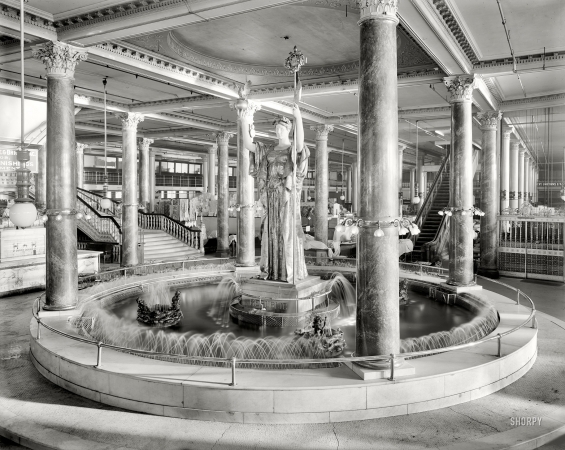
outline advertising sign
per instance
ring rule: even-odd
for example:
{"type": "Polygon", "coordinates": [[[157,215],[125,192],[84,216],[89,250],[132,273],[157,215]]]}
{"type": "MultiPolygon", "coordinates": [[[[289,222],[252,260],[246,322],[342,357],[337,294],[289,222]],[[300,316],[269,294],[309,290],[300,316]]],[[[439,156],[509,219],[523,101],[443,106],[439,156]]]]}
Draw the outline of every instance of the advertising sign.
{"type": "MultiPolygon", "coordinates": [[[[20,164],[17,158],[17,151],[14,149],[10,149],[0,148],[0,172],[14,172],[18,169],[20,164]]],[[[38,169],[38,149],[29,149],[30,156],[30,160],[26,164],[27,168],[33,173],[37,173],[38,169]]]]}

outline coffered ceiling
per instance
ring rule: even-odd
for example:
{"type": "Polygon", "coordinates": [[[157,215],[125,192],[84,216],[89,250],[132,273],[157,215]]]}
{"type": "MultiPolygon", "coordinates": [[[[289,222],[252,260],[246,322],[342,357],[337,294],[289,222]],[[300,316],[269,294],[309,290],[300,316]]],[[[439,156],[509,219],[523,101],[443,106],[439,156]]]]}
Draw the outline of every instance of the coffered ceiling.
{"type": "MultiPolygon", "coordinates": [[[[307,128],[306,139],[313,147],[315,136],[308,126],[327,123],[335,126],[329,138],[330,159],[336,164],[348,164],[356,160],[357,86],[359,53],[358,2],[354,0],[165,0],[30,0],[26,5],[26,69],[27,97],[39,102],[46,101],[44,67],[31,58],[30,46],[53,38],[89,49],[88,61],[79,63],[76,73],[77,139],[98,148],[103,139],[102,78],[108,78],[109,139],[118,151],[121,138],[120,125],[111,113],[119,111],[137,111],[147,116],[139,126],[139,136],[153,137],[157,148],[193,155],[205,154],[217,131],[235,131],[237,117],[228,102],[237,98],[240,86],[249,80],[252,84],[250,98],[263,103],[255,118],[262,140],[275,138],[270,125],[276,115],[291,115],[292,79],[282,63],[295,44],[309,59],[302,71],[303,93],[301,107],[307,128]]],[[[477,74],[474,110],[502,109],[507,123],[515,125],[518,136],[540,162],[563,159],[565,112],[565,1],[555,0],[399,0],[398,48],[399,142],[406,144],[406,167],[414,162],[416,141],[430,162],[438,162],[445,153],[445,144],[449,142],[450,111],[443,79],[445,75],[477,74]],[[512,59],[499,7],[503,11],[516,61],[512,59]]],[[[19,95],[19,0],[0,0],[0,99],[19,95]]],[[[480,147],[481,133],[475,123],[472,139],[480,147]]],[[[229,153],[236,155],[234,138],[229,153]]]]}

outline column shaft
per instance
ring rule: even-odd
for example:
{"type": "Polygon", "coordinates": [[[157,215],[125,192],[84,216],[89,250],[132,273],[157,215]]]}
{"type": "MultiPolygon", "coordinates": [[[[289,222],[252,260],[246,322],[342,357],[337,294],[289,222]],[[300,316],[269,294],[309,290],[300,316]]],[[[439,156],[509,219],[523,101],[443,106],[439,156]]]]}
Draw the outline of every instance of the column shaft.
{"type": "Polygon", "coordinates": [[[525,156],[525,150],[521,147],[519,152],[518,167],[518,208],[520,208],[522,204],[525,200],[524,198],[525,176],[525,168],[524,164],[525,156]]]}
{"type": "Polygon", "coordinates": [[[253,116],[256,110],[260,109],[260,105],[250,101],[238,101],[234,105],[238,112],[238,137],[237,141],[238,151],[237,201],[240,206],[240,210],[237,214],[238,231],[237,238],[237,248],[236,265],[246,267],[250,267],[255,266],[255,240],[254,203],[254,179],[250,174],[250,152],[245,148],[243,140],[243,133],[249,133],[249,128],[253,121],[253,116]]]}
{"type": "Polygon", "coordinates": [[[482,173],[481,182],[481,208],[485,215],[481,217],[480,250],[480,259],[479,274],[492,278],[499,278],[497,255],[498,255],[498,222],[497,218],[498,208],[498,204],[497,200],[498,196],[497,181],[499,171],[497,161],[497,150],[496,146],[497,128],[501,115],[500,111],[491,111],[483,113],[476,114],[481,124],[482,136],[481,169],[482,173]]]}
{"type": "Polygon", "coordinates": [[[149,185],[149,212],[155,212],[155,206],[156,184],[156,165],[155,154],[152,150],[149,153],[149,176],[150,180],[149,185]]]}
{"type": "Polygon", "coordinates": [[[143,120],[143,115],[136,113],[125,113],[118,116],[122,121],[122,197],[123,201],[122,208],[122,238],[121,267],[136,266],[139,262],[138,251],[139,232],[138,229],[138,203],[137,142],[137,124],[143,120]]]}
{"type": "Polygon", "coordinates": [[[524,190],[523,201],[525,202],[530,200],[530,176],[531,172],[530,167],[530,159],[528,155],[525,155],[524,166],[524,190]]]}
{"type": "Polygon", "coordinates": [[[390,220],[398,216],[399,207],[398,196],[398,122],[397,118],[398,102],[397,71],[397,32],[396,1],[389,4],[390,10],[382,12],[380,2],[361,2],[359,91],[360,145],[359,159],[360,169],[360,218],[367,222],[360,229],[358,240],[357,305],[356,332],[356,355],[360,356],[399,353],[400,343],[398,289],[399,281],[398,246],[398,229],[394,227],[383,227],[384,236],[375,236],[377,227],[371,223],[390,220]]]}
{"type": "Polygon", "coordinates": [[[149,148],[153,141],[153,140],[144,138],[139,140],[138,144],[139,154],[139,206],[147,212],[150,206],[150,177],[149,148]]]}
{"type": "Polygon", "coordinates": [[[76,145],[76,178],[77,188],[84,188],[84,150],[87,146],[86,144],[82,144],[77,142],[76,145]]]}
{"type": "Polygon", "coordinates": [[[74,71],[78,60],[86,60],[86,52],[59,42],[49,42],[32,48],[33,56],[43,62],[47,69],[47,132],[46,145],[49,150],[46,160],[46,203],[49,219],[46,225],[46,299],[45,310],[65,310],[75,308],[78,294],[77,235],[76,216],[73,212],[76,202],[76,162],[74,96],[74,71]],[[54,218],[60,213],[60,221],[54,218]]]}
{"type": "Polygon", "coordinates": [[[354,212],[359,212],[358,206],[359,202],[358,199],[359,187],[358,166],[357,162],[352,164],[352,208],[354,212]]]}
{"type": "Polygon", "coordinates": [[[402,144],[398,144],[398,186],[399,208],[399,215],[402,216],[403,200],[402,177],[403,179],[403,152],[406,146],[402,144]]]}
{"type": "Polygon", "coordinates": [[[202,163],[202,192],[208,192],[208,161],[207,157],[204,157],[202,163]]]}
{"type": "Polygon", "coordinates": [[[472,93],[474,86],[474,79],[470,77],[447,77],[445,82],[451,94],[452,113],[451,120],[451,170],[450,175],[451,207],[456,209],[450,219],[449,257],[449,273],[448,284],[458,286],[468,286],[474,284],[473,262],[473,217],[469,211],[473,205],[473,159],[472,136],[472,93]],[[467,214],[462,214],[463,209],[467,214]]]}
{"type": "Polygon", "coordinates": [[[511,140],[510,145],[510,169],[509,184],[510,188],[509,199],[509,206],[511,210],[516,210],[519,206],[518,194],[519,188],[518,180],[519,166],[519,140],[511,140]]]}
{"type": "Polygon", "coordinates": [[[416,170],[417,169],[414,168],[410,169],[410,202],[412,202],[412,200],[416,194],[415,190],[416,176],[416,170]]]}
{"type": "Polygon", "coordinates": [[[207,179],[208,183],[208,193],[215,195],[216,193],[216,155],[217,147],[215,146],[211,149],[209,149],[208,156],[208,175],[207,179]]]}
{"type": "Polygon", "coordinates": [[[228,210],[229,206],[229,183],[228,148],[229,140],[233,135],[229,133],[223,132],[216,135],[218,146],[218,190],[217,213],[217,245],[216,256],[223,257],[229,256],[229,214],[228,210]]]}
{"type": "Polygon", "coordinates": [[[328,239],[328,213],[329,191],[329,173],[327,140],[329,132],[333,131],[333,126],[329,125],[320,125],[318,126],[312,126],[311,129],[316,131],[316,154],[315,165],[316,169],[315,186],[314,230],[316,240],[320,241],[327,245],[328,239]]]}
{"type": "Polygon", "coordinates": [[[501,194],[500,211],[507,210],[510,206],[510,156],[510,136],[512,132],[512,129],[505,128],[502,133],[502,141],[500,161],[500,178],[501,194]]]}

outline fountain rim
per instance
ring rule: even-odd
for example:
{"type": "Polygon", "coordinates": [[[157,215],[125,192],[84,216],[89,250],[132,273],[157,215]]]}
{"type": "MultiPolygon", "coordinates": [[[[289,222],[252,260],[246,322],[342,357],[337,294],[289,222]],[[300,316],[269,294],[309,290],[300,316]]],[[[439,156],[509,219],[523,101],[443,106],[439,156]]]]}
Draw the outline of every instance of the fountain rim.
{"type": "MultiPolygon", "coordinates": [[[[522,291],[504,283],[483,277],[478,277],[503,286],[518,293],[518,306],[520,294],[531,303],[531,311],[527,318],[521,323],[513,328],[495,335],[487,336],[475,341],[453,346],[415,352],[399,353],[392,353],[388,355],[377,355],[350,357],[310,359],[286,359],[276,360],[276,364],[321,364],[355,362],[391,362],[399,358],[410,359],[454,351],[473,347],[496,339],[500,342],[501,338],[517,331],[531,322],[534,329],[536,311],[534,303],[530,297],[522,291]]],[[[50,331],[69,339],[97,346],[99,350],[105,348],[136,354],[142,354],[177,358],[185,360],[233,364],[235,358],[223,358],[192,356],[134,349],[127,347],[123,347],[74,336],[54,328],[43,322],[39,316],[41,299],[46,295],[42,294],[36,298],[32,305],[32,315],[38,324],[38,331],[42,325],[50,331]]],[[[162,279],[175,280],[187,278],[193,278],[204,273],[209,274],[210,272],[197,271],[182,277],[172,275],[151,279],[152,283],[162,279]]],[[[273,360],[257,359],[237,359],[237,363],[264,364],[273,364],[273,360]]],[[[140,284],[139,280],[120,287],[123,291],[128,286],[140,284]]],[[[233,273],[232,271],[216,271],[217,276],[223,273],[233,273]]],[[[110,288],[104,291],[94,294],[96,296],[114,289],[110,288]]],[[[403,278],[419,280],[409,276],[403,278]]],[[[421,282],[426,282],[420,279],[421,282]]]]}

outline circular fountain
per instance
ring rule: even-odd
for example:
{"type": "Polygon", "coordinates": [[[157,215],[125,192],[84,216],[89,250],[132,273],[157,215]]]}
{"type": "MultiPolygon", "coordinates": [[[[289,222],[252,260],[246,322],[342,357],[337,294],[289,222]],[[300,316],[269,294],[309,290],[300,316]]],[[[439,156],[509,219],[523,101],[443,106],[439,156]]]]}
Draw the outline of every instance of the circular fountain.
{"type": "MultiPolygon", "coordinates": [[[[258,280],[241,280],[231,270],[210,270],[161,274],[157,276],[123,279],[94,286],[81,295],[78,311],[55,314],[41,311],[42,328],[57,330],[57,334],[42,330],[41,339],[32,339],[32,360],[40,372],[53,381],[72,391],[109,404],[139,411],[203,420],[285,423],[343,421],[410,413],[468,401],[502,388],[527,371],[535,359],[535,330],[523,328],[516,333],[507,355],[497,358],[496,341],[490,341],[472,349],[443,353],[440,349],[477,341],[513,326],[517,317],[528,317],[529,311],[519,305],[511,318],[498,313],[508,307],[508,299],[486,292],[454,294],[440,285],[442,280],[405,273],[399,285],[400,325],[402,353],[426,351],[427,358],[409,357],[410,375],[397,370],[394,382],[387,381],[388,373],[375,378],[361,376],[355,362],[355,288],[340,274],[314,287],[304,296],[290,295],[278,286],[257,295],[258,280]],[[65,348],[60,343],[61,333],[82,341],[65,348]],[[99,343],[98,359],[94,346],[87,343],[99,343]]],[[[30,332],[36,337],[37,325],[34,319],[30,332]]]]}

